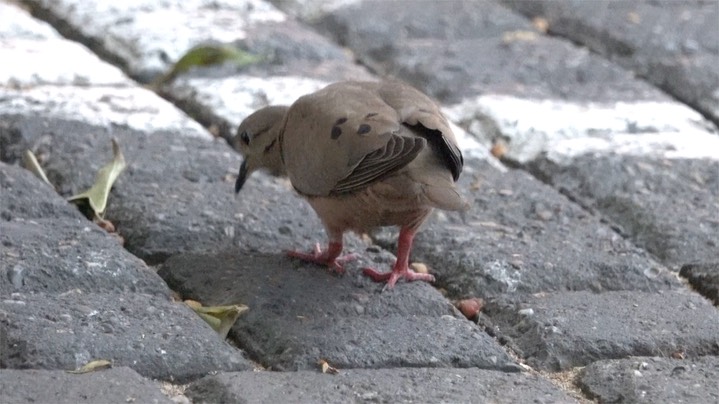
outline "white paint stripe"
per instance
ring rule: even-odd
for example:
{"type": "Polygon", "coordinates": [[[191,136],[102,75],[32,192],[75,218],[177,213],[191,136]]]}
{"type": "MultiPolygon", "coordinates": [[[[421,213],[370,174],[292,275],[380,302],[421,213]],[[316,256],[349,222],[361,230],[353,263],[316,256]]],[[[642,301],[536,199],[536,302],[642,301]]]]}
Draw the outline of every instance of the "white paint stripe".
{"type": "Polygon", "coordinates": [[[161,130],[175,131],[180,136],[188,136],[212,139],[211,135],[200,125],[168,102],[149,90],[138,87],[87,87],[52,86],[41,86],[23,90],[5,89],[0,87],[0,110],[4,114],[19,114],[27,116],[34,114],[46,118],[55,118],[80,121],[93,125],[109,127],[113,125],[124,126],[148,133],[161,130]]]}
{"type": "Polygon", "coordinates": [[[500,95],[484,95],[447,108],[448,116],[463,126],[484,145],[489,145],[497,134],[487,130],[486,122],[492,122],[500,135],[509,139],[508,157],[520,162],[528,162],[544,152],[560,162],[585,153],[609,152],[671,158],[706,158],[719,159],[719,148],[714,147],[719,136],[715,128],[698,113],[682,104],[669,101],[646,101],[606,103],[575,103],[553,100],[532,100],[500,95]]]}
{"type": "Polygon", "coordinates": [[[178,97],[191,99],[203,105],[234,125],[238,126],[244,118],[256,110],[269,105],[290,105],[298,98],[303,95],[314,92],[326,86],[329,82],[306,78],[291,76],[278,76],[267,78],[263,78],[251,76],[234,76],[222,79],[188,78],[179,78],[173,88],[173,93],[178,97]]]}
{"type": "Polygon", "coordinates": [[[25,39],[12,39],[8,40],[0,40],[0,70],[0,86],[19,88],[40,85],[74,85],[78,86],[99,85],[128,86],[135,85],[116,67],[104,62],[86,48],[80,44],[60,39],[31,40],[25,39]]]}

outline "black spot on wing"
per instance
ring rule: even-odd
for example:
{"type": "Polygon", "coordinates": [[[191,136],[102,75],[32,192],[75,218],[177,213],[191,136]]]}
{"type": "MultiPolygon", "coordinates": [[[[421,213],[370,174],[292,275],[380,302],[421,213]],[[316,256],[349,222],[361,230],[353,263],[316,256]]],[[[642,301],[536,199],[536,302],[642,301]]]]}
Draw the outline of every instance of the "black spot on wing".
{"type": "Polygon", "coordinates": [[[342,129],[338,126],[344,124],[349,119],[346,117],[342,117],[337,120],[331,130],[331,139],[335,140],[339,138],[342,133],[342,129]]]}
{"type": "Polygon", "coordinates": [[[362,124],[358,127],[357,134],[360,135],[365,135],[369,133],[372,129],[370,125],[366,124],[362,124]]]}
{"type": "Polygon", "coordinates": [[[331,132],[331,139],[335,140],[339,138],[341,136],[342,132],[341,128],[338,126],[333,126],[331,132]]]}

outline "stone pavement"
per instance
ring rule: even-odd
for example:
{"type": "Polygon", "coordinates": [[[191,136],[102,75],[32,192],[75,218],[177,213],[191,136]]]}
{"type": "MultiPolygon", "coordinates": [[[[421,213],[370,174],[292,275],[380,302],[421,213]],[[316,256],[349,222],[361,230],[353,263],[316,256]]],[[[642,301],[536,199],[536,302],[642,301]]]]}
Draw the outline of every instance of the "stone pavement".
{"type": "Polygon", "coordinates": [[[718,1],[531,1],[215,0],[157,1],[0,0],[0,402],[671,402],[698,403],[719,402],[719,21],[718,1]],[[254,175],[237,198],[231,191],[241,159],[225,142],[245,115],[267,104],[288,103],[335,80],[399,77],[438,99],[457,128],[467,163],[460,182],[473,207],[463,215],[437,212],[418,237],[412,256],[437,276],[436,284],[402,283],[389,292],[360,275],[361,265],[392,263],[396,229],[385,229],[367,237],[347,236],[348,249],[362,255],[343,277],[287,258],[280,251],[325,241],[320,222],[284,180],[254,175]],[[111,158],[111,137],[119,141],[128,164],[111,193],[106,216],[117,228],[117,235],[106,233],[65,200],[92,185],[96,171],[111,158]],[[227,64],[193,69],[155,91],[146,86],[194,45],[224,42],[263,57],[258,63],[243,67],[227,64]],[[209,304],[243,304],[249,307],[224,341],[177,297],[209,304]],[[23,152],[33,150],[55,189],[20,167],[23,152]],[[456,300],[484,298],[482,313],[468,321],[455,307],[456,300]],[[111,360],[114,368],[85,374],[66,373],[96,359],[111,360]],[[321,373],[319,359],[339,369],[339,374],[321,373]]]}

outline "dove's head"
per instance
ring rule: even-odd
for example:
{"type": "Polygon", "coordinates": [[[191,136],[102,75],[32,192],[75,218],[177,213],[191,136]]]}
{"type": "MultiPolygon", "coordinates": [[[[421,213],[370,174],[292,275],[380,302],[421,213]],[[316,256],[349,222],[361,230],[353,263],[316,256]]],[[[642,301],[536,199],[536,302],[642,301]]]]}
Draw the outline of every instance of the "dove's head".
{"type": "Polygon", "coordinates": [[[264,170],[275,176],[281,176],[286,175],[280,152],[279,136],[284,123],[284,119],[289,106],[268,106],[257,111],[248,116],[240,125],[236,135],[232,140],[232,147],[239,151],[244,157],[235,186],[235,192],[239,192],[247,179],[255,170],[264,170]]]}

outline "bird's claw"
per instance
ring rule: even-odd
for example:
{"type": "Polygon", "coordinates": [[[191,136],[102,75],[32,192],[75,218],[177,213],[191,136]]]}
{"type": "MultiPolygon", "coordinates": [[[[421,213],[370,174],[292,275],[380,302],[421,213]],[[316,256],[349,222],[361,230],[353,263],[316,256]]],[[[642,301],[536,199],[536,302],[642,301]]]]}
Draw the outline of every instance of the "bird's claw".
{"type": "Polygon", "coordinates": [[[363,274],[369,277],[376,282],[386,282],[385,288],[392,289],[399,279],[403,279],[408,282],[415,281],[435,282],[435,277],[430,274],[416,272],[408,268],[400,269],[395,268],[390,272],[383,273],[371,268],[363,268],[363,274]]]}
{"type": "Polygon", "coordinates": [[[318,242],[311,253],[305,253],[297,251],[288,251],[287,254],[290,257],[299,259],[306,262],[310,262],[316,264],[326,266],[333,272],[340,274],[345,272],[343,265],[348,262],[357,259],[358,255],[353,253],[340,256],[332,257],[328,254],[329,249],[324,251],[321,248],[318,242]]]}

